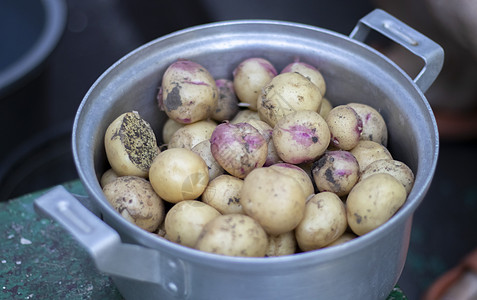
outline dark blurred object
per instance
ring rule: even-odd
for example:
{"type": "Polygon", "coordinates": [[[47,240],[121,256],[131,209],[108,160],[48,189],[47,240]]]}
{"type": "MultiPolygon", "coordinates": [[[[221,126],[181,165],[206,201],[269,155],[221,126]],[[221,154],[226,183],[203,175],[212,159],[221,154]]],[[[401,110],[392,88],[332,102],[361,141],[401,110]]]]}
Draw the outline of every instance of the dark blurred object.
{"type": "Polygon", "coordinates": [[[16,89],[20,88],[27,82],[37,75],[43,63],[56,46],[64,29],[66,17],[66,7],[63,0],[42,0],[38,1],[26,0],[1,0],[0,5],[0,99],[16,89]]]}

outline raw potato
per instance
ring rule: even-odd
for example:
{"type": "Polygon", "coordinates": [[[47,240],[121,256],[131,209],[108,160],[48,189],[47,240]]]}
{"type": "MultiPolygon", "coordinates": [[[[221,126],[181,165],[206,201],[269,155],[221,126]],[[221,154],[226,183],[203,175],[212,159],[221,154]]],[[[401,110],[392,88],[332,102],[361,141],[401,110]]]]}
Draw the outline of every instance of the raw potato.
{"type": "Polygon", "coordinates": [[[118,211],[126,220],[147,231],[151,232],[155,231],[164,219],[165,210],[163,200],[156,194],[151,185],[146,179],[135,176],[124,176],[115,178],[117,179],[104,186],[103,191],[106,198],[116,211],[118,211]]]}
{"type": "Polygon", "coordinates": [[[349,150],[355,147],[358,143],[360,139],[363,127],[361,118],[350,106],[344,105],[340,105],[333,108],[328,114],[326,119],[331,135],[331,144],[339,149],[345,150],[349,150]]]}
{"type": "Polygon", "coordinates": [[[325,152],[330,142],[330,131],[326,122],[316,111],[298,111],[286,115],[277,122],[273,130],[272,137],[274,145],[279,157],[286,162],[294,164],[299,164],[305,162],[310,162],[314,160],[325,152]]]}
{"type": "Polygon", "coordinates": [[[266,140],[257,129],[248,123],[239,123],[235,124],[225,123],[221,123],[215,129],[210,139],[212,154],[218,163],[230,174],[239,178],[243,178],[251,171],[256,168],[262,167],[266,161],[268,152],[266,140]]]}
{"type": "Polygon", "coordinates": [[[253,119],[258,120],[260,120],[260,117],[257,111],[253,111],[249,109],[241,109],[230,122],[232,124],[243,123],[253,119]]]}
{"type": "Polygon", "coordinates": [[[166,238],[171,241],[185,246],[193,248],[196,244],[200,234],[205,225],[220,215],[220,213],[214,208],[202,202],[194,200],[185,200],[187,201],[182,201],[174,205],[167,213],[165,219],[165,224],[166,238]]]}
{"type": "Polygon", "coordinates": [[[162,78],[162,83],[158,98],[161,108],[165,111],[169,118],[173,119],[179,123],[188,124],[209,118],[212,113],[216,109],[218,98],[218,90],[214,79],[207,69],[199,64],[188,60],[178,60],[170,65],[166,70],[162,78]]]}
{"type": "Polygon", "coordinates": [[[280,118],[286,115],[297,111],[308,110],[317,112],[321,105],[322,97],[319,88],[302,75],[298,73],[283,73],[274,77],[269,83],[264,86],[257,101],[257,109],[261,120],[266,122],[273,128],[280,118]]]}
{"type": "Polygon", "coordinates": [[[365,104],[357,103],[348,103],[347,105],[353,108],[360,117],[362,121],[363,125],[361,136],[361,140],[369,140],[377,142],[385,146],[387,146],[388,135],[387,128],[385,121],[381,115],[377,110],[370,106],[365,104]]]}
{"type": "Polygon", "coordinates": [[[241,193],[241,203],[245,213],[258,221],[268,234],[277,235],[288,232],[293,230],[303,217],[306,199],[306,197],[301,186],[295,179],[269,167],[253,169],[244,180],[244,184],[241,193]]]}
{"type": "Polygon", "coordinates": [[[178,129],[171,137],[167,148],[182,148],[191,149],[199,143],[205,140],[210,139],[212,133],[217,125],[214,121],[208,120],[200,121],[190,124],[188,124],[178,129]]]}
{"type": "Polygon", "coordinates": [[[294,232],[290,231],[291,232],[284,233],[276,236],[268,235],[268,247],[265,256],[269,257],[278,256],[291,255],[295,253],[297,244],[294,232]]]}
{"type": "Polygon", "coordinates": [[[318,160],[314,164],[312,171],[313,177],[318,190],[321,192],[325,191],[332,192],[341,197],[347,195],[349,192],[358,181],[359,177],[359,165],[357,160],[350,152],[342,150],[336,151],[328,151],[318,160]]]}
{"type": "Polygon", "coordinates": [[[350,151],[357,160],[360,168],[360,172],[363,172],[368,165],[373,162],[377,160],[384,159],[392,159],[392,155],[386,147],[376,142],[364,140],[362,140],[350,151]]]}
{"type": "Polygon", "coordinates": [[[345,243],[356,238],[358,236],[355,234],[350,232],[346,232],[336,240],[325,247],[328,247],[340,245],[345,243]]]}
{"type": "Polygon", "coordinates": [[[207,204],[217,209],[221,214],[244,213],[240,201],[240,196],[241,190],[243,186],[243,180],[227,174],[223,174],[214,179],[209,182],[209,184],[202,195],[202,201],[207,204]]]}
{"type": "Polygon", "coordinates": [[[291,177],[299,183],[301,187],[306,198],[314,193],[314,188],[313,183],[309,175],[301,168],[295,165],[287,163],[278,163],[268,167],[279,172],[287,176],[291,177]]]}
{"type": "Polygon", "coordinates": [[[397,179],[402,183],[406,190],[408,196],[414,184],[414,175],[411,169],[407,165],[402,162],[396,160],[390,159],[382,159],[373,162],[368,165],[362,173],[360,179],[361,180],[365,179],[373,174],[380,173],[387,173],[393,176],[397,179]]]}
{"type": "Polygon", "coordinates": [[[115,172],[120,176],[132,175],[147,178],[151,163],[160,151],[157,144],[155,135],[149,123],[140,117],[138,112],[134,111],[122,114],[113,121],[107,128],[104,138],[105,149],[108,161],[115,172]]]}
{"type": "Polygon", "coordinates": [[[202,251],[223,255],[246,257],[262,257],[266,254],[268,243],[268,236],[258,222],[248,216],[241,214],[229,214],[227,215],[222,215],[214,219],[205,225],[199,237],[195,248],[202,251]]]}
{"type": "Polygon", "coordinates": [[[205,189],[209,181],[207,164],[199,155],[187,149],[181,148],[172,148],[161,152],[152,163],[149,174],[149,178],[152,185],[157,194],[163,199],[171,203],[176,203],[185,200],[193,200],[200,196],[205,189]]]}
{"type": "Polygon", "coordinates": [[[267,60],[262,58],[257,58],[253,57],[242,61],[233,72],[233,82],[235,91],[237,96],[241,102],[248,104],[249,109],[255,111],[257,110],[257,99],[260,92],[264,85],[268,83],[271,79],[277,75],[277,72],[273,65],[267,60]]]}
{"type": "Polygon", "coordinates": [[[191,150],[195,153],[199,155],[206,163],[208,167],[209,175],[209,181],[224,173],[224,170],[220,165],[215,159],[212,154],[210,141],[209,139],[208,139],[201,142],[194,146],[191,150]]]}
{"type": "Polygon", "coordinates": [[[345,206],[341,200],[336,194],[329,192],[323,192],[317,194],[306,203],[305,213],[303,218],[296,228],[295,233],[299,248],[303,251],[309,251],[325,247],[339,238],[345,231],[347,227],[347,223],[346,210],[345,206]]]}
{"type": "Polygon", "coordinates": [[[323,97],[322,100],[322,102],[319,110],[318,111],[321,116],[326,120],[327,117],[329,113],[332,109],[333,107],[331,103],[327,98],[323,97]]]}
{"type": "Polygon", "coordinates": [[[395,178],[391,175],[384,173],[379,173],[372,175],[356,184],[349,194],[346,201],[347,209],[347,217],[348,223],[353,232],[359,236],[363,235],[377,228],[382,225],[390,219],[406,201],[406,191],[403,185],[395,178]]]}
{"type": "Polygon", "coordinates": [[[162,137],[163,143],[168,144],[173,134],[180,128],[186,125],[175,121],[172,119],[168,118],[163,127],[162,132],[162,137]]]}
{"type": "Polygon", "coordinates": [[[115,180],[118,176],[114,170],[110,169],[109,169],[101,176],[100,183],[101,187],[103,187],[107,185],[109,183],[115,180]]]}
{"type": "Polygon", "coordinates": [[[239,107],[238,105],[239,101],[235,93],[232,81],[227,79],[216,79],[216,85],[218,89],[219,96],[218,97],[218,103],[215,111],[212,113],[211,118],[216,121],[221,122],[226,120],[231,121],[239,111],[239,107]]]}
{"type": "Polygon", "coordinates": [[[285,67],[280,73],[291,72],[295,72],[301,74],[313,83],[318,87],[322,96],[324,96],[326,92],[326,84],[324,78],[319,70],[313,66],[303,62],[293,62],[285,67]]]}
{"type": "Polygon", "coordinates": [[[245,122],[248,123],[254,127],[260,132],[267,142],[267,157],[264,166],[269,166],[282,161],[277,152],[272,139],[273,128],[265,122],[260,120],[255,119],[251,119],[245,122]]]}

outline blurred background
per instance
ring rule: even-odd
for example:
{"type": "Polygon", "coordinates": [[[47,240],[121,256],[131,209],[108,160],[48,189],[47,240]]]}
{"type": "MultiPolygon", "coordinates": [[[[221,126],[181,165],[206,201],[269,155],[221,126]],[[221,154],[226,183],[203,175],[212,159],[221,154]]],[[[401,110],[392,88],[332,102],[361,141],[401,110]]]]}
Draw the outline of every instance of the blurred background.
{"type": "MultiPolygon", "coordinates": [[[[0,158],[0,200],[6,200],[77,178],[70,147],[71,129],[77,108],[89,88],[106,69],[125,54],[145,43],[168,33],[191,26],[220,20],[260,18],[293,21],[325,28],[348,35],[361,17],[376,7],[381,6],[410,25],[439,42],[441,37],[428,30],[425,23],[427,11],[421,9],[420,2],[403,1],[407,6],[386,5],[385,1],[360,0],[314,1],[297,0],[291,1],[264,0],[221,1],[213,0],[187,1],[131,0],[2,0],[0,6],[0,130],[1,137],[0,158]],[[418,18],[414,15],[416,10],[421,12],[418,18]]],[[[418,299],[435,279],[459,262],[461,258],[477,246],[477,188],[472,171],[477,169],[475,137],[469,134],[457,139],[449,135],[443,136],[439,163],[431,189],[415,215],[410,247],[406,266],[399,284],[409,299],[418,299]]],[[[434,95],[454,95],[471,94],[472,83],[461,84],[456,79],[455,90],[442,94],[439,86],[449,88],[446,84],[437,82],[429,92],[436,110],[447,109],[458,102],[458,98],[439,98],[434,95]]],[[[390,51],[390,55],[401,61],[403,68],[412,70],[414,64],[403,55],[390,51]]],[[[456,66],[452,74],[444,77],[461,76],[456,66]]]]}

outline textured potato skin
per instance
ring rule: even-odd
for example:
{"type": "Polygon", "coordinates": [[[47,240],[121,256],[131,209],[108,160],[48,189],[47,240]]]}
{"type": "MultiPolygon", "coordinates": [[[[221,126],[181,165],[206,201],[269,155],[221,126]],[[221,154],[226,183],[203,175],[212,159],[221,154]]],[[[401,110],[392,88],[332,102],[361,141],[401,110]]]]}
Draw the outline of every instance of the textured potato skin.
{"type": "Polygon", "coordinates": [[[158,96],[161,108],[165,111],[169,118],[173,119],[178,123],[188,124],[207,119],[216,109],[218,98],[218,91],[215,80],[206,68],[199,64],[188,60],[178,60],[170,65],[163,74],[161,88],[158,96]]]}
{"type": "Polygon", "coordinates": [[[268,247],[265,255],[268,257],[278,256],[291,255],[296,253],[297,248],[297,244],[294,232],[291,231],[289,232],[274,236],[272,235],[268,235],[268,247]]]}
{"type": "Polygon", "coordinates": [[[207,139],[195,145],[191,150],[195,153],[199,155],[206,163],[208,167],[209,172],[209,181],[210,181],[223,174],[224,170],[220,165],[215,159],[212,154],[210,141],[211,140],[207,139]]]}
{"type": "Polygon", "coordinates": [[[163,200],[156,194],[151,185],[146,179],[135,176],[122,176],[114,179],[103,187],[103,192],[106,198],[116,211],[118,211],[125,219],[143,229],[150,232],[154,232],[164,220],[165,210],[163,200]]]}
{"type": "Polygon", "coordinates": [[[273,77],[277,75],[277,72],[274,66],[266,59],[258,57],[252,57],[241,62],[233,71],[233,84],[235,92],[240,101],[247,104],[250,110],[257,111],[257,98],[263,86],[269,82],[273,77]]]}
{"type": "Polygon", "coordinates": [[[317,112],[321,104],[322,97],[318,87],[302,75],[297,73],[292,73],[288,72],[277,75],[267,84],[263,88],[257,100],[257,110],[261,120],[266,122],[273,128],[280,118],[286,115],[297,111],[306,110],[317,112]]]}
{"type": "Polygon", "coordinates": [[[143,119],[136,111],[124,113],[117,117],[107,128],[104,137],[104,144],[107,157],[112,169],[120,176],[124,176],[129,175],[147,178],[150,166],[153,160],[160,151],[157,144],[155,135],[149,123],[143,119]]]}
{"type": "Polygon", "coordinates": [[[361,174],[360,179],[361,181],[373,174],[380,173],[386,173],[392,175],[402,183],[406,190],[407,195],[409,194],[414,184],[414,174],[410,168],[405,164],[403,162],[391,159],[381,159],[373,162],[368,165],[361,174]]]}
{"type": "Polygon", "coordinates": [[[203,202],[208,204],[217,209],[221,214],[244,213],[240,201],[240,196],[241,190],[243,186],[243,180],[227,174],[223,174],[214,179],[210,181],[201,198],[203,202]]]}
{"type": "Polygon", "coordinates": [[[202,202],[194,200],[186,200],[175,204],[167,213],[165,217],[165,223],[166,239],[179,244],[189,247],[194,247],[204,226],[212,220],[221,215],[216,209],[202,202]]]}
{"type": "Polygon", "coordinates": [[[368,165],[377,160],[384,159],[393,159],[391,154],[388,149],[384,146],[376,142],[372,141],[364,140],[360,140],[356,146],[352,149],[350,151],[357,160],[360,168],[360,172],[364,171],[368,165]]]}
{"type": "Polygon", "coordinates": [[[349,150],[355,147],[358,143],[360,139],[363,127],[361,118],[351,106],[344,105],[340,105],[333,108],[328,114],[326,119],[331,135],[331,144],[338,149],[349,150]]]}
{"type": "Polygon", "coordinates": [[[168,148],[182,148],[191,149],[199,143],[205,140],[210,139],[212,133],[217,125],[214,121],[208,120],[204,120],[202,121],[198,121],[194,123],[185,125],[175,131],[172,135],[168,144],[168,148]]]}
{"type": "Polygon", "coordinates": [[[266,233],[258,222],[246,215],[240,214],[229,214],[217,217],[205,225],[199,237],[195,247],[196,249],[222,255],[248,257],[262,257],[266,254],[268,243],[268,238],[266,233]]]}
{"type": "Polygon", "coordinates": [[[381,114],[377,110],[370,106],[365,104],[357,103],[348,103],[347,105],[353,108],[360,117],[362,121],[362,125],[363,127],[360,139],[363,140],[369,140],[377,142],[387,147],[388,135],[387,126],[385,121],[381,114]]]}
{"type": "Polygon", "coordinates": [[[323,76],[319,70],[315,67],[306,63],[297,61],[299,62],[294,62],[287,65],[280,73],[291,72],[296,72],[304,76],[318,87],[322,96],[324,96],[326,92],[326,85],[325,80],[323,76]]]}
{"type": "Polygon", "coordinates": [[[359,236],[363,235],[377,228],[382,225],[390,219],[406,201],[406,191],[403,185],[395,178],[391,175],[384,173],[379,173],[372,175],[356,184],[349,194],[346,201],[347,209],[347,217],[348,223],[353,232],[359,236]]]}
{"type": "Polygon", "coordinates": [[[283,161],[294,164],[298,164],[306,162],[311,162],[324,153],[328,147],[330,142],[330,131],[326,122],[316,111],[298,111],[286,115],[279,120],[273,129],[272,137],[274,145],[278,155],[283,161]]]}
{"type": "Polygon", "coordinates": [[[241,203],[245,213],[258,221],[268,234],[275,235],[281,234],[293,230],[303,217],[306,199],[302,188],[299,183],[289,176],[283,174],[269,167],[264,167],[255,169],[247,175],[244,180],[244,184],[241,193],[241,203]]]}
{"type": "Polygon", "coordinates": [[[295,229],[295,234],[299,248],[303,251],[309,251],[325,247],[336,240],[345,232],[347,225],[346,211],[345,206],[341,200],[336,194],[329,192],[323,192],[315,195],[307,201],[305,211],[304,217],[295,229]]]}
{"type": "Polygon", "coordinates": [[[357,160],[350,152],[342,150],[335,151],[328,151],[313,164],[312,172],[315,184],[320,192],[327,191],[332,192],[341,197],[347,195],[352,188],[358,181],[360,175],[359,172],[359,165],[357,160]]]}

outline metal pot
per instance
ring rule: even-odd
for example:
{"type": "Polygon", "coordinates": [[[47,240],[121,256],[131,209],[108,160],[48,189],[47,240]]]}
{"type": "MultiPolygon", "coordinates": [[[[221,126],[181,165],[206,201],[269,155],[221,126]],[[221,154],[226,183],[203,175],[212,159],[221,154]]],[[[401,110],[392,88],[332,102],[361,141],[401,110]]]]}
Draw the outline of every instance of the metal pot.
{"type": "Polygon", "coordinates": [[[134,299],[385,299],[397,282],[406,260],[413,214],[428,190],[435,170],[438,154],[438,135],[436,123],[430,107],[423,94],[439,74],[443,61],[443,51],[440,46],[381,10],[376,10],[361,19],[349,37],[319,28],[300,24],[276,21],[252,20],[213,23],[176,32],[153,41],[128,54],[113,65],[91,87],[78,110],[73,129],[73,153],[79,176],[89,195],[88,211],[74,197],[59,186],[35,201],[36,208],[57,220],[73,234],[90,253],[99,270],[110,275],[125,298],[134,299]],[[155,100],[162,73],[169,64],[179,58],[187,58],[201,63],[216,77],[231,77],[233,68],[242,60],[252,56],[260,56],[269,59],[279,70],[296,58],[317,66],[327,80],[327,96],[335,104],[342,104],[352,101],[366,103],[379,110],[387,122],[389,130],[389,148],[395,159],[406,162],[415,173],[415,185],[405,204],[386,224],[367,234],[342,245],[283,257],[256,258],[228,257],[198,251],[166,241],[142,230],[123,219],[108,203],[103,194],[98,179],[107,167],[103,144],[103,136],[108,125],[121,113],[135,109],[152,124],[158,134],[166,118],[157,108],[155,100]],[[405,47],[423,59],[425,66],[416,78],[412,79],[390,60],[363,42],[371,29],[379,32],[405,47]],[[102,221],[90,211],[102,216],[102,221]]]}

